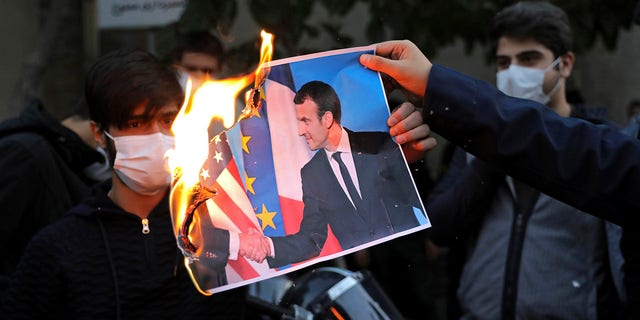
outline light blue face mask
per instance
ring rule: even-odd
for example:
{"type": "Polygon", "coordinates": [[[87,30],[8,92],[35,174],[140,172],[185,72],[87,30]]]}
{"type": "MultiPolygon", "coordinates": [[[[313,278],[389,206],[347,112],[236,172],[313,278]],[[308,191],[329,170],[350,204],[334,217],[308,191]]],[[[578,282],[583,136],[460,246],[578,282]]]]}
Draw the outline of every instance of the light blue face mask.
{"type": "Polygon", "coordinates": [[[533,100],[543,104],[548,102],[559,86],[560,80],[559,78],[554,87],[548,94],[543,92],[544,74],[553,68],[560,62],[560,56],[544,69],[539,69],[519,66],[512,63],[508,69],[502,70],[496,73],[497,81],[497,86],[499,90],[508,95],[515,97],[533,100]]]}

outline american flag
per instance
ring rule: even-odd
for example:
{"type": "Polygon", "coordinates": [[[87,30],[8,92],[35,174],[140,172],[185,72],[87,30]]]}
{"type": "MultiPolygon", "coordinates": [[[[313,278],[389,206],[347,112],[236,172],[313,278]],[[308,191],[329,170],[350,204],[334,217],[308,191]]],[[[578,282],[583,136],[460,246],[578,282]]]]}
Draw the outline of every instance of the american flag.
{"type": "MultiPolygon", "coordinates": [[[[200,179],[200,184],[210,190],[216,190],[216,195],[205,202],[206,205],[197,208],[200,217],[209,217],[214,227],[228,230],[237,233],[246,233],[251,229],[260,230],[253,208],[246,194],[243,182],[227,139],[227,134],[224,132],[213,138],[209,144],[209,155],[201,170],[200,179]]],[[[255,262],[238,255],[238,260],[229,260],[225,269],[227,278],[230,284],[252,279],[269,272],[268,264],[255,262]]],[[[209,244],[205,243],[204,246],[215,246],[215,244],[209,244]]],[[[205,241],[208,237],[203,237],[205,241]]]]}

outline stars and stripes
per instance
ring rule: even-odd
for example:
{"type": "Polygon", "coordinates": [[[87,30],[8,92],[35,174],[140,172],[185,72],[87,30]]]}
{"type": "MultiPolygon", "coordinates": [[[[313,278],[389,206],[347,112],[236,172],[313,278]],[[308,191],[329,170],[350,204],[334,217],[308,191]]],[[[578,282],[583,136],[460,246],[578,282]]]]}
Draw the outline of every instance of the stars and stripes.
{"type": "MultiPolygon", "coordinates": [[[[226,131],[212,139],[209,145],[209,156],[201,169],[200,180],[201,186],[213,191],[216,195],[206,201],[206,206],[197,207],[201,216],[209,216],[214,227],[228,230],[237,233],[246,233],[251,229],[260,230],[261,228],[257,220],[252,206],[246,194],[243,182],[234,157],[228,142],[226,131]]],[[[232,283],[252,279],[270,271],[266,263],[257,263],[243,257],[239,256],[237,260],[229,260],[225,269],[228,282],[232,283]]],[[[205,246],[215,246],[216,244],[205,244],[205,246]]]]}

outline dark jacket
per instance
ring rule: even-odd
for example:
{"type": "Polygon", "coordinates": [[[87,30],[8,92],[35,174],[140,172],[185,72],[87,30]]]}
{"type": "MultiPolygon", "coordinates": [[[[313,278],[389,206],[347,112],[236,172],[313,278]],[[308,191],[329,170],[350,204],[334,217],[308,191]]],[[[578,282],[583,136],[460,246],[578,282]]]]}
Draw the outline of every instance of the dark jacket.
{"type": "Polygon", "coordinates": [[[275,252],[275,259],[268,258],[270,267],[275,267],[304,260],[318,255],[326,240],[329,227],[344,250],[403,231],[420,226],[413,208],[422,209],[399,146],[391,138],[387,132],[353,132],[345,129],[348,135],[362,197],[362,207],[360,211],[356,210],[344,192],[333,172],[324,150],[319,150],[309,162],[301,169],[304,209],[302,222],[298,233],[284,237],[273,237],[275,252]]]}
{"type": "Polygon", "coordinates": [[[617,129],[602,125],[595,125],[580,119],[560,117],[547,107],[532,101],[510,97],[499,92],[493,85],[461,74],[435,64],[431,70],[424,102],[424,118],[433,131],[481,159],[503,170],[509,175],[557,199],[588,213],[623,226],[621,249],[625,260],[624,279],[629,307],[626,315],[631,318],[640,317],[640,252],[638,245],[640,208],[640,141],[620,133],[617,129]]]}
{"type": "MultiPolygon", "coordinates": [[[[460,226],[469,225],[466,232],[450,232],[458,237],[448,241],[452,248],[449,255],[456,255],[462,263],[461,267],[453,266],[459,272],[452,278],[461,280],[456,294],[464,318],[487,319],[524,319],[542,317],[569,319],[614,319],[618,309],[618,300],[609,266],[609,254],[620,254],[617,240],[610,249],[608,242],[607,222],[582,212],[533,189],[518,187],[518,182],[496,171],[501,183],[492,185],[488,183],[468,192],[490,194],[489,199],[479,199],[473,204],[462,203],[461,198],[451,198],[443,202],[437,194],[427,201],[429,215],[433,222],[436,216],[462,213],[476,222],[460,222],[460,226]],[[491,206],[480,208],[488,200],[491,206]],[[468,214],[472,207],[477,212],[468,214]],[[543,309],[534,306],[545,305],[543,309]],[[518,192],[525,189],[531,192],[518,192]]],[[[455,175],[463,175],[468,170],[474,170],[477,175],[483,174],[467,164],[481,161],[462,152],[456,152],[449,170],[433,192],[444,194],[451,192],[470,182],[455,179],[455,175]]],[[[436,230],[442,226],[434,224],[432,229],[436,230]]],[[[489,181],[495,178],[485,177],[489,181]]]]}
{"type": "Polygon", "coordinates": [[[13,272],[27,243],[35,233],[61,216],[73,205],[90,194],[90,185],[94,183],[83,176],[82,170],[90,164],[103,159],[97,151],[89,147],[79,136],[48,114],[39,101],[34,101],[18,117],[6,120],[0,124],[0,209],[2,220],[0,227],[0,276],[6,276],[13,272]]]}
{"type": "Polygon", "coordinates": [[[200,294],[195,288],[185,268],[182,256],[177,248],[172,226],[167,196],[153,209],[148,218],[149,234],[142,234],[142,220],[135,215],[124,211],[110,200],[106,193],[110,188],[108,181],[98,189],[95,196],[87,199],[73,209],[66,215],[37,234],[30,243],[18,268],[11,280],[2,307],[10,319],[28,318],[33,319],[53,318],[94,319],[242,319],[244,302],[244,288],[237,289],[208,296],[200,294]]]}

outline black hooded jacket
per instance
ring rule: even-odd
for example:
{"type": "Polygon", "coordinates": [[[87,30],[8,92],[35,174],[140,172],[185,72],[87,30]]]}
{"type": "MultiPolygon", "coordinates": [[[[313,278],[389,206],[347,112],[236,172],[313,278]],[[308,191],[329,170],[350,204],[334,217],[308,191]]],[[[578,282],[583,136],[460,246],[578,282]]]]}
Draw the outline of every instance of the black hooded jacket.
{"type": "Polygon", "coordinates": [[[167,196],[153,209],[148,217],[149,233],[143,234],[142,220],[138,216],[124,211],[106,196],[111,184],[107,181],[98,186],[94,195],[73,208],[62,218],[37,234],[30,243],[5,295],[2,306],[7,316],[12,319],[72,318],[83,319],[241,319],[243,315],[245,289],[241,288],[206,296],[196,290],[186,270],[182,256],[177,247],[173,231],[167,196]]]}
{"type": "Polygon", "coordinates": [[[88,145],[73,131],[65,127],[48,113],[38,101],[34,100],[19,116],[0,122],[0,211],[2,222],[0,226],[0,277],[5,277],[13,272],[27,243],[36,232],[60,217],[72,206],[90,194],[90,185],[94,183],[84,176],[82,171],[89,164],[103,160],[102,155],[88,145]]]}

